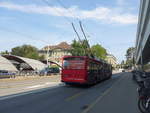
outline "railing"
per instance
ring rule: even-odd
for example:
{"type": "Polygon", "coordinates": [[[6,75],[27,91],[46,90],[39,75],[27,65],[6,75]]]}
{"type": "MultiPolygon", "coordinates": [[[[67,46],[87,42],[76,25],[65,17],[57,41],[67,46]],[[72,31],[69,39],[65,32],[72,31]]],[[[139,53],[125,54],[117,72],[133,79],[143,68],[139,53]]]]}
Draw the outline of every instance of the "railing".
{"type": "Polygon", "coordinates": [[[10,73],[12,72],[4,73],[0,73],[0,79],[7,78],[15,78],[21,76],[23,77],[28,76],[39,76],[39,73],[38,73],[34,71],[19,71],[21,72],[17,71],[19,72],[14,72],[10,73]]]}

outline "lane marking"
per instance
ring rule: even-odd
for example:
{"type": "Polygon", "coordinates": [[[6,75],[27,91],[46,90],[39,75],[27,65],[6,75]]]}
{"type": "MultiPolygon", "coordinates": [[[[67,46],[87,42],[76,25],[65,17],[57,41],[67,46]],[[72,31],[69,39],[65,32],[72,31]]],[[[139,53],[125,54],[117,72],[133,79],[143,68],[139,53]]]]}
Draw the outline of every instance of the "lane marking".
{"type": "Polygon", "coordinates": [[[74,95],[69,97],[64,100],[69,101],[70,101],[78,97],[84,93],[85,92],[81,92],[74,94],[74,95]]]}
{"type": "Polygon", "coordinates": [[[81,112],[82,113],[86,113],[92,109],[102,98],[110,92],[115,85],[125,78],[126,77],[123,77],[121,78],[117,81],[108,89],[101,95],[93,102],[89,105],[89,107],[81,112]]]}
{"type": "Polygon", "coordinates": [[[65,84],[61,83],[58,84],[54,86],[47,87],[40,89],[38,89],[30,91],[21,92],[17,94],[13,94],[5,96],[0,97],[0,102],[2,100],[14,98],[20,96],[22,96],[30,94],[42,92],[48,90],[60,87],[65,86],[65,84]]]}
{"type": "Polygon", "coordinates": [[[41,84],[37,85],[31,86],[25,88],[25,89],[29,89],[41,87],[46,86],[44,85],[39,85],[41,84]]]}
{"type": "MultiPolygon", "coordinates": [[[[64,100],[69,101],[70,101],[80,96],[84,93],[86,92],[80,92],[75,94],[74,95],[69,97],[64,100]]],[[[113,76],[112,78],[119,77],[117,76],[113,76]]]]}

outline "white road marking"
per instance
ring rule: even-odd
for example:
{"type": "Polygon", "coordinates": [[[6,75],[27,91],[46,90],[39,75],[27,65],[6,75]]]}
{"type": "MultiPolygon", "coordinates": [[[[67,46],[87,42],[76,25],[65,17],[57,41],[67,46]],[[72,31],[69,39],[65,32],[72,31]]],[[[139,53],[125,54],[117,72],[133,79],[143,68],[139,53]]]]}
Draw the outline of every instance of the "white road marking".
{"type": "Polygon", "coordinates": [[[30,89],[34,88],[43,87],[45,85],[33,85],[35,86],[31,86],[24,88],[26,89],[30,89]]]}

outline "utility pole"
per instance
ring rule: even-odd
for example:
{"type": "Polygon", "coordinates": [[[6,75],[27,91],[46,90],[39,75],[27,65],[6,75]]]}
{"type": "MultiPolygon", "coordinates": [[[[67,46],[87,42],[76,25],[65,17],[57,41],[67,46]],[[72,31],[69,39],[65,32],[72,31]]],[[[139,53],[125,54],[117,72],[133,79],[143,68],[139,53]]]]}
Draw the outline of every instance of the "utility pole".
{"type": "Polygon", "coordinates": [[[48,44],[47,53],[47,68],[49,65],[49,46],[48,44]]]}
{"type": "Polygon", "coordinates": [[[143,57],[142,53],[143,51],[142,46],[141,49],[141,68],[143,72],[143,57]]]}
{"type": "Polygon", "coordinates": [[[141,49],[140,47],[141,51],[141,58],[140,60],[141,64],[141,68],[143,72],[143,46],[141,41],[141,47],[140,45],[141,49]]]}

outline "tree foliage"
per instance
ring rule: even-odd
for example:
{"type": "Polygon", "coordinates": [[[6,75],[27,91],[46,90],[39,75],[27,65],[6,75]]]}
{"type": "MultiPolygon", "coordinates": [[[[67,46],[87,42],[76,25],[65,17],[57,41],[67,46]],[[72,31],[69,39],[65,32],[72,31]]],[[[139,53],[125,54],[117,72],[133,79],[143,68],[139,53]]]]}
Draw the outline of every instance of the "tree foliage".
{"type": "Polygon", "coordinates": [[[105,59],[107,54],[107,53],[106,49],[101,46],[100,44],[95,44],[97,45],[93,45],[91,48],[92,52],[94,55],[95,56],[98,58],[103,59],[105,59]]]}
{"type": "Polygon", "coordinates": [[[87,40],[82,40],[81,42],[74,40],[73,41],[71,45],[72,47],[71,54],[74,56],[88,56],[86,55],[92,56],[92,53],[95,57],[103,59],[107,58],[106,57],[106,53],[107,55],[106,49],[102,47],[102,46],[98,44],[94,45],[90,48],[89,44],[87,40]]]}
{"type": "Polygon", "coordinates": [[[17,46],[19,47],[12,48],[11,53],[13,55],[24,57],[29,58],[40,60],[41,60],[45,57],[41,56],[39,56],[38,51],[39,50],[35,47],[30,45],[23,45],[21,46],[17,46]]]}
{"type": "Polygon", "coordinates": [[[131,47],[127,49],[126,54],[126,58],[127,58],[126,62],[125,66],[126,64],[126,67],[131,68],[133,66],[134,62],[134,56],[133,56],[135,51],[135,47],[131,47]]]}
{"type": "Polygon", "coordinates": [[[89,41],[83,40],[81,42],[74,40],[73,41],[71,45],[72,47],[71,54],[74,56],[86,56],[87,55],[88,47],[89,46],[88,42],[89,41]]]}
{"type": "Polygon", "coordinates": [[[135,49],[135,47],[132,47],[128,48],[126,52],[126,56],[130,56],[131,54],[135,49]]]}
{"type": "Polygon", "coordinates": [[[9,52],[7,50],[0,53],[2,55],[9,54],[9,52]]]}

